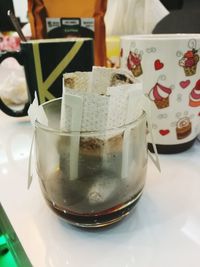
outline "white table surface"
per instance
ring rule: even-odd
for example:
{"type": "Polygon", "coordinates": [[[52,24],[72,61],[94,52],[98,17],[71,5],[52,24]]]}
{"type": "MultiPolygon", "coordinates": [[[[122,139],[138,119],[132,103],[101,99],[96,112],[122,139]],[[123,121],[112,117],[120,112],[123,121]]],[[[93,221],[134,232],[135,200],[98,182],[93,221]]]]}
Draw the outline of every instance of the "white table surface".
{"type": "Polygon", "coordinates": [[[160,161],[162,170],[160,174],[149,159],[146,185],[143,195],[136,208],[133,212],[118,224],[99,230],[86,230],[77,228],[66,223],[51,211],[44,200],[40,191],[38,180],[35,176],[30,190],[27,190],[27,179],[28,161],[32,132],[32,128],[27,117],[18,119],[7,116],[0,111],[0,201],[10,220],[28,256],[34,267],[165,267],[200,267],[200,144],[198,140],[191,149],[183,153],[171,155],[160,155],[160,161]]]}

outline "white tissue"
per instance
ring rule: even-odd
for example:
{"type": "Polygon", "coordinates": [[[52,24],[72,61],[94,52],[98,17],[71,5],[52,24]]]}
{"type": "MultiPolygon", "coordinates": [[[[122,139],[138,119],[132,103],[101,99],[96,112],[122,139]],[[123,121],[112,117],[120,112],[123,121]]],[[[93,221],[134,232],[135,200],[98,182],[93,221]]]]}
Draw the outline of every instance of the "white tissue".
{"type": "Polygon", "coordinates": [[[24,104],[26,103],[28,99],[26,82],[24,74],[20,69],[14,71],[14,70],[7,69],[7,73],[5,68],[5,74],[1,81],[0,86],[0,97],[6,102],[10,104],[16,104],[14,105],[24,104]]]}

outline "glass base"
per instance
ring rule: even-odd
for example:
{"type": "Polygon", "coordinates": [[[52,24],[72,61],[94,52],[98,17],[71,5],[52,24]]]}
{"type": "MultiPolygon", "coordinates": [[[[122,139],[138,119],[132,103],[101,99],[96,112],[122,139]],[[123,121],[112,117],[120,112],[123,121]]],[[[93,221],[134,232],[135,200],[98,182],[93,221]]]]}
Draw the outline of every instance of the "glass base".
{"type": "Polygon", "coordinates": [[[135,197],[126,203],[117,206],[102,212],[86,214],[82,214],[74,213],[65,209],[63,209],[59,207],[54,203],[46,199],[47,202],[50,207],[56,214],[65,219],[69,223],[79,227],[88,228],[96,228],[108,226],[119,221],[129,214],[131,210],[136,204],[140,198],[142,194],[143,190],[141,190],[135,197]]]}

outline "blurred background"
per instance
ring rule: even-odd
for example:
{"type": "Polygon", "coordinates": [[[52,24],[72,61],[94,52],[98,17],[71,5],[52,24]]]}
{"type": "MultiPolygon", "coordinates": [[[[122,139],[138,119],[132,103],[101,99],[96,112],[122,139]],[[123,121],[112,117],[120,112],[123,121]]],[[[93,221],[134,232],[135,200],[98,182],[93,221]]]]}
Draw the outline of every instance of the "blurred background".
{"type": "MultiPolygon", "coordinates": [[[[136,34],[163,33],[200,33],[200,0],[107,0],[107,10],[104,18],[106,31],[106,40],[107,66],[118,67],[120,51],[119,46],[119,35],[136,34]]],[[[32,37],[31,29],[28,17],[28,0],[0,0],[0,51],[9,50],[11,51],[20,49],[20,39],[7,15],[7,11],[9,10],[13,11],[19,22],[23,32],[27,39],[33,38],[32,37]]],[[[1,65],[1,69],[0,76],[1,80],[0,89],[0,97],[6,101],[14,102],[14,104],[23,103],[27,101],[26,87],[23,68],[14,60],[10,58],[4,61],[1,65]]]]}

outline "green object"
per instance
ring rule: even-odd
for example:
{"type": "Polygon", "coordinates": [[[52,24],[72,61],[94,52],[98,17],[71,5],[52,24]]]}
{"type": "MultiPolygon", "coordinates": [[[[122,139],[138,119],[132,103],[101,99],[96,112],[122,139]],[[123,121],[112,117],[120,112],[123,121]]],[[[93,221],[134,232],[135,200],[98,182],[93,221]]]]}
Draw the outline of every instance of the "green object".
{"type": "Polygon", "coordinates": [[[29,260],[17,236],[1,204],[0,205],[0,267],[32,267],[32,265],[29,260]]]}
{"type": "Polygon", "coordinates": [[[3,235],[1,235],[0,238],[0,266],[3,267],[9,266],[10,267],[18,267],[12,254],[8,247],[7,241],[5,236],[3,235]]]}

